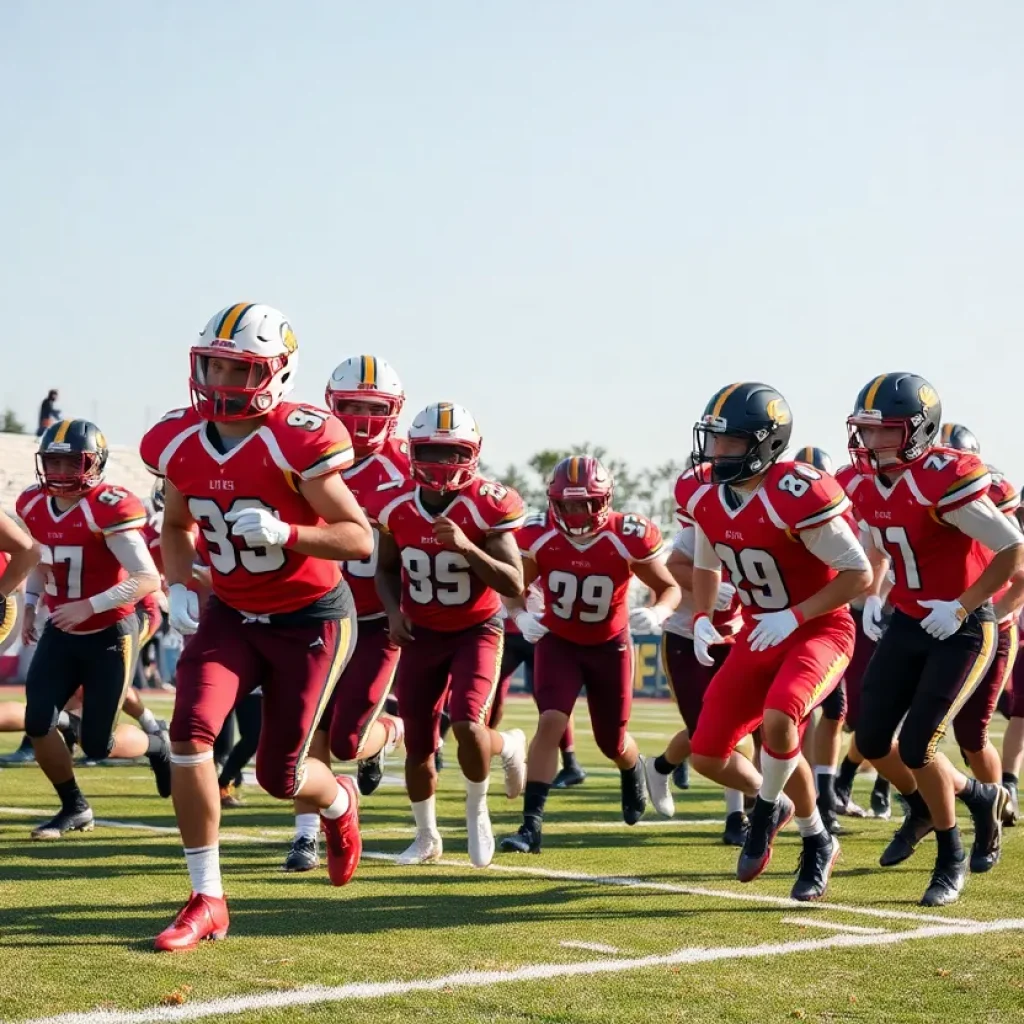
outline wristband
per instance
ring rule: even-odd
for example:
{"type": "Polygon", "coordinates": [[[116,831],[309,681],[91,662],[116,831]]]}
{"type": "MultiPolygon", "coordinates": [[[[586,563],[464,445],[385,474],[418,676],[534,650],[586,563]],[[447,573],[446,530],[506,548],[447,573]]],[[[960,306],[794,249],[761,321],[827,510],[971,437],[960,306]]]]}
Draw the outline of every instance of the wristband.
{"type": "Polygon", "coordinates": [[[798,626],[802,625],[806,621],[806,617],[798,607],[795,607],[790,609],[796,621],[798,626]]]}
{"type": "Polygon", "coordinates": [[[298,540],[298,526],[294,524],[290,524],[289,535],[283,546],[285,548],[290,548],[294,547],[298,540]]]}

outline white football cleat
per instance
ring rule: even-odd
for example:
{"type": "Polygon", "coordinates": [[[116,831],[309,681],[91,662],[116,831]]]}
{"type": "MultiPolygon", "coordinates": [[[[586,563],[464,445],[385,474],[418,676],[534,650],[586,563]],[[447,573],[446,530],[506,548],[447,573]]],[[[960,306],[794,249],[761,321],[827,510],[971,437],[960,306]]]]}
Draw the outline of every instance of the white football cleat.
{"type": "Polygon", "coordinates": [[[648,794],[658,814],[665,818],[672,818],[674,814],[674,800],[670,785],[671,775],[663,775],[656,770],[654,758],[646,758],[643,765],[648,794]]]}
{"type": "Polygon", "coordinates": [[[525,733],[520,729],[514,729],[504,734],[505,743],[501,754],[501,758],[504,772],[504,786],[506,798],[514,799],[520,796],[525,788],[527,747],[525,733]]]}
{"type": "Polygon", "coordinates": [[[430,863],[439,860],[443,853],[443,845],[441,835],[435,832],[418,831],[412,844],[397,858],[395,863],[400,866],[405,866],[430,863]]]}
{"type": "Polygon", "coordinates": [[[488,811],[486,804],[482,802],[478,809],[474,811],[467,807],[467,818],[468,850],[471,862],[475,867],[482,868],[489,866],[493,858],[495,850],[495,843],[488,811]]]}

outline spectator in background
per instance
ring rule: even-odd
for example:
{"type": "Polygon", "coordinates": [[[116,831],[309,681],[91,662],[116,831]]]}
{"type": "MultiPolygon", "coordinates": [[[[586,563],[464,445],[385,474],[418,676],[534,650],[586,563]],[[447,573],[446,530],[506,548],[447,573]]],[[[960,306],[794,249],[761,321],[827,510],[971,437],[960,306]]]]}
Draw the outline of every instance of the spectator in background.
{"type": "Polygon", "coordinates": [[[36,436],[41,437],[50,426],[61,418],[61,411],[55,406],[58,399],[58,389],[51,389],[46,397],[40,405],[39,419],[36,436]]]}

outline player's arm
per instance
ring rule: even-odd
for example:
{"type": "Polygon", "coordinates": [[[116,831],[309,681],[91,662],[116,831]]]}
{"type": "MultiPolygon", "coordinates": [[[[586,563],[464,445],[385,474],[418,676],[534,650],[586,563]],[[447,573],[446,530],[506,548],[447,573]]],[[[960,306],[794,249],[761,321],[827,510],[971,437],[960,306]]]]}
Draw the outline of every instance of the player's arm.
{"type": "Polygon", "coordinates": [[[22,627],[22,642],[27,645],[34,643],[36,638],[35,631],[35,623],[37,607],[45,588],[45,579],[42,568],[37,564],[30,572],[25,582],[25,594],[22,627]]]}
{"type": "Polygon", "coordinates": [[[196,561],[195,535],[194,530],[195,522],[181,493],[170,481],[165,480],[165,504],[163,521],[159,541],[165,579],[169,588],[175,585],[186,585],[193,579],[193,567],[196,561]]]}
{"type": "Polygon", "coordinates": [[[969,614],[986,602],[1018,572],[1024,567],[1024,536],[1008,517],[998,511],[987,496],[983,497],[943,514],[943,521],[969,536],[993,552],[993,558],[977,579],[959,598],[960,605],[969,614]]]}
{"type": "Polygon", "coordinates": [[[472,572],[486,585],[504,597],[513,597],[523,594],[525,589],[522,559],[513,533],[509,530],[489,533],[483,541],[482,548],[465,539],[465,549],[459,549],[469,564],[472,572]]]}
{"type": "Polygon", "coordinates": [[[377,566],[374,582],[388,618],[390,637],[396,644],[401,645],[412,639],[411,622],[401,613],[401,557],[400,550],[392,535],[383,528],[378,528],[377,566]]]}
{"type": "Polygon", "coordinates": [[[710,616],[715,608],[721,579],[721,561],[703,530],[695,524],[692,582],[693,603],[696,615],[710,616]]]}
{"type": "Polygon", "coordinates": [[[657,616],[660,623],[678,608],[681,597],[681,589],[664,562],[659,559],[633,563],[631,567],[634,575],[652,591],[655,599],[649,610],[657,616]]]}
{"type": "Polygon", "coordinates": [[[300,481],[299,491],[325,523],[317,526],[292,525],[290,538],[285,546],[306,556],[341,561],[365,559],[372,555],[374,548],[373,532],[365,514],[340,474],[336,472],[300,481]]]}
{"type": "Polygon", "coordinates": [[[801,531],[798,537],[809,552],[836,571],[837,575],[818,592],[792,609],[800,622],[823,615],[842,607],[863,594],[873,583],[872,568],[867,556],[849,525],[840,515],[819,526],[801,531]]]}
{"type": "Polygon", "coordinates": [[[27,532],[6,514],[0,511],[0,550],[8,554],[10,559],[7,567],[0,576],[0,602],[16,591],[39,562],[40,554],[38,546],[27,532]]]}
{"type": "Polygon", "coordinates": [[[892,578],[890,573],[891,561],[886,553],[878,548],[875,544],[869,530],[861,530],[860,541],[867,556],[872,573],[872,581],[866,596],[875,596],[883,603],[892,585],[892,578]]]}
{"type": "Polygon", "coordinates": [[[526,599],[527,592],[530,586],[536,579],[538,575],[538,568],[535,559],[527,553],[521,551],[523,578],[523,586],[522,591],[514,595],[508,595],[501,597],[510,617],[514,620],[516,615],[527,610],[526,599]]]}

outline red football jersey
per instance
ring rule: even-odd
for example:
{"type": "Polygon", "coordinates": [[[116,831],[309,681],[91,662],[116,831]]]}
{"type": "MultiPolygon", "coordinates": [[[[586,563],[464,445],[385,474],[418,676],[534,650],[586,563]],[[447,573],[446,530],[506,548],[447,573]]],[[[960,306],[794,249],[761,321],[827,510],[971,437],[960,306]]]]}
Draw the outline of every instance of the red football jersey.
{"type": "MultiPolygon", "coordinates": [[[[17,498],[17,514],[40,547],[41,555],[40,567],[45,577],[45,592],[48,608],[53,609],[74,601],[90,598],[109,589],[127,578],[128,574],[107,545],[107,538],[122,531],[142,530],[146,523],[146,513],[139,498],[127,491],[104,483],[83,495],[67,512],[59,512],[54,499],[49,498],[37,484],[28,488],[17,498]]],[[[126,605],[89,617],[72,631],[78,633],[92,632],[105,628],[134,613],[134,606],[126,605]]]]}
{"type": "Polygon", "coordinates": [[[149,550],[158,571],[162,577],[164,572],[160,542],[160,533],[151,520],[147,520],[147,522],[143,529],[143,537],[149,550]]]}
{"type": "MultiPolygon", "coordinates": [[[[402,566],[402,611],[413,624],[440,631],[452,632],[472,627],[498,614],[502,604],[499,595],[472,572],[465,557],[457,552],[441,548],[433,534],[433,523],[437,517],[427,512],[419,500],[420,488],[411,481],[397,487],[380,489],[369,499],[367,511],[376,524],[392,536],[401,552],[402,566]]],[[[480,545],[489,533],[517,530],[525,519],[525,508],[517,492],[500,484],[477,478],[459,492],[443,514],[457,524],[474,544],[480,545]]]]}
{"type": "Polygon", "coordinates": [[[676,483],[675,494],[681,520],[695,522],[708,538],[743,603],[743,615],[748,624],[754,614],[794,607],[815,594],[837,576],[837,572],[808,551],[797,535],[802,531],[818,527],[847,512],[850,503],[836,479],[803,463],[786,461],[773,464],[757,489],[748,495],[720,484],[700,483],[692,473],[684,473],[676,483]],[[734,498],[744,503],[735,507],[734,498]]]}
{"type": "Polygon", "coordinates": [[[353,462],[352,445],[346,428],[326,410],[283,402],[268,415],[262,426],[233,447],[223,451],[215,442],[215,430],[191,408],[171,411],[143,437],[139,453],[152,473],[166,477],[183,496],[201,534],[198,547],[211,570],[213,593],[228,606],[247,613],[263,615],[296,611],[313,603],[337,586],[342,575],[336,562],[310,557],[282,547],[247,547],[241,539],[232,536],[224,515],[232,510],[261,507],[273,512],[286,524],[320,526],[322,521],[299,491],[298,483],[345,469],[353,462]]]}
{"type": "MultiPolygon", "coordinates": [[[[382,450],[358,462],[343,472],[346,482],[356,498],[364,507],[376,491],[384,485],[396,484],[409,479],[409,445],[404,439],[390,438],[382,450]]],[[[351,560],[342,564],[343,573],[353,593],[357,616],[364,619],[377,618],[385,613],[374,583],[378,560],[377,556],[379,537],[376,527],[374,533],[374,552],[367,558],[360,561],[351,560]]]]}
{"type": "Polygon", "coordinates": [[[852,467],[842,467],[838,477],[855,507],[857,517],[869,527],[874,545],[888,555],[895,582],[887,598],[894,607],[919,620],[929,613],[918,602],[922,600],[955,600],[977,579],[992,557],[981,544],[941,520],[941,516],[985,496],[992,483],[989,471],[976,454],[937,446],[918,462],[904,470],[889,488],[876,475],[861,475],[852,467]]]}
{"type": "Polygon", "coordinates": [[[522,557],[535,563],[544,595],[544,610],[541,621],[552,632],[566,640],[583,645],[597,645],[617,637],[627,629],[629,620],[628,591],[633,564],[652,561],[660,556],[663,546],[660,528],[643,516],[613,511],[605,525],[588,538],[573,540],[557,529],[547,513],[530,517],[516,535],[522,557]]]}

